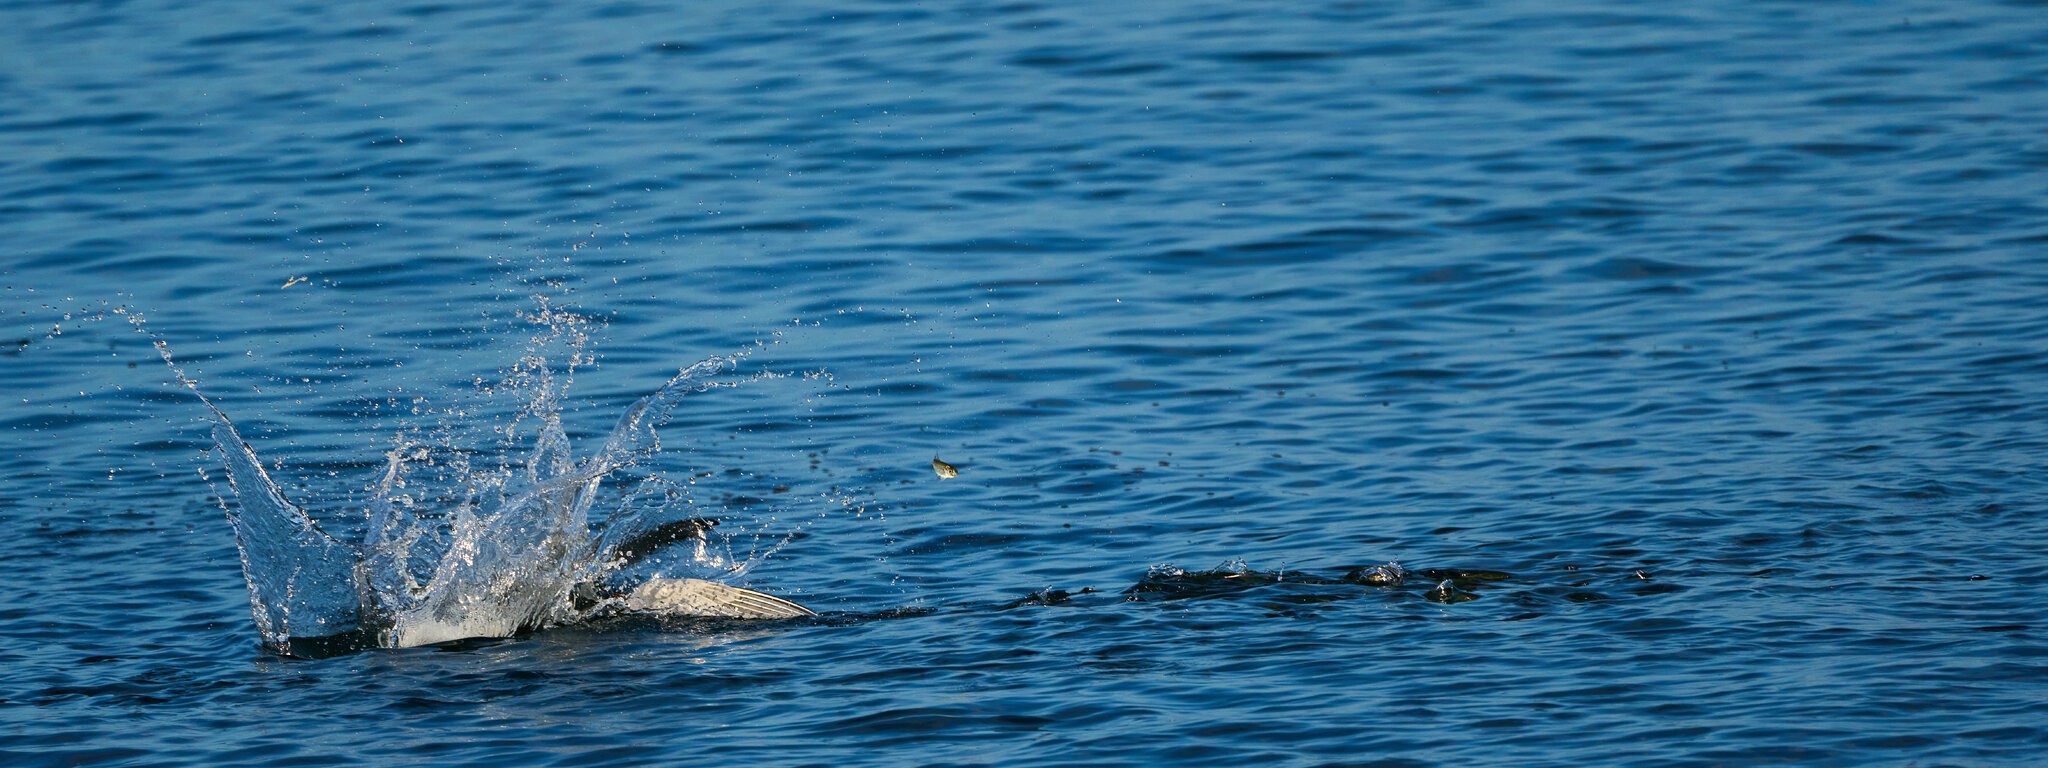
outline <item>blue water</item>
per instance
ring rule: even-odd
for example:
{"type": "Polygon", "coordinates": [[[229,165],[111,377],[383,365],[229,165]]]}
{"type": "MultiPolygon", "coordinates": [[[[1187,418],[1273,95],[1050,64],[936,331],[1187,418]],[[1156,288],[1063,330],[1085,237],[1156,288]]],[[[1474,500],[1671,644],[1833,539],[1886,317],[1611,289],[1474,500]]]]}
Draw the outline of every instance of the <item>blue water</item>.
{"type": "Polygon", "coordinates": [[[2036,765],[2048,752],[2048,7],[2028,2],[1634,4],[1587,2],[972,4],[822,5],[69,3],[0,5],[0,556],[0,763],[52,765],[2036,765]],[[586,456],[625,407],[698,359],[742,353],[746,385],[688,396],[662,431],[666,496],[611,486],[608,505],[721,520],[714,540],[747,585],[815,608],[818,620],[757,622],[612,619],[450,644],[289,659],[262,647],[225,505],[236,505],[202,406],[156,356],[159,339],[228,415],[291,498],[336,531],[359,531],[386,455],[402,435],[483,455],[532,431],[515,378],[552,370],[569,439],[586,456]],[[1390,587],[1343,577],[1391,561],[1410,573],[1390,587]]]}

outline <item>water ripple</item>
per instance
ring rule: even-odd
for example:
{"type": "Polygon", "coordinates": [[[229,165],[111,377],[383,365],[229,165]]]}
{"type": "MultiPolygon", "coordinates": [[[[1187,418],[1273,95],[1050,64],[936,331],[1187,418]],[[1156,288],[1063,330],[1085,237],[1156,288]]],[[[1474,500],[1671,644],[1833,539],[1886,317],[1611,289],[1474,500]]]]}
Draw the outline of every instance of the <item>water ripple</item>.
{"type": "Polygon", "coordinates": [[[2039,542],[2045,322],[2041,25],[2027,4],[1879,4],[1847,17],[1814,7],[1644,9],[1609,2],[1059,8],[1031,3],[740,7],[416,5],[386,10],[1,5],[0,198],[13,250],[0,274],[11,329],[0,335],[0,476],[17,597],[0,609],[0,710],[9,764],[219,765],[351,762],[667,764],[701,753],[774,764],[1873,763],[2025,764],[2042,750],[2039,542]],[[604,434],[624,403],[701,356],[750,349],[762,383],[704,399],[663,433],[691,502],[725,519],[735,554],[827,616],[777,627],[638,622],[557,627],[516,639],[288,662],[259,653],[214,470],[194,471],[204,428],[114,306],[134,307],[231,411],[289,490],[350,527],[397,431],[481,445],[518,424],[483,393],[523,355],[536,293],[602,320],[562,408],[572,438],[604,434]],[[1394,560],[1411,571],[1501,571],[1505,581],[1412,578],[1395,587],[1316,583],[1394,560]]]}

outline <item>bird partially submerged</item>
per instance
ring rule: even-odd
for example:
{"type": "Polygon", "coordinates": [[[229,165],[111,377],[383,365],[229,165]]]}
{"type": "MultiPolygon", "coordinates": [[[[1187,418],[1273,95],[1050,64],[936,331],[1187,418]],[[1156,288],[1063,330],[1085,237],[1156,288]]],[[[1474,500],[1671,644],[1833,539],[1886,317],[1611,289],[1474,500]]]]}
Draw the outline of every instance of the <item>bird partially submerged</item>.
{"type": "Polygon", "coordinates": [[[638,585],[624,599],[624,608],[629,611],[678,616],[693,616],[744,619],[784,619],[817,616],[814,612],[794,602],[764,593],[706,580],[687,578],[652,578],[638,585]]]}
{"type": "MultiPolygon", "coordinates": [[[[578,609],[591,610],[612,601],[626,611],[671,616],[689,616],[746,619],[781,619],[817,616],[815,612],[794,602],[773,595],[703,579],[653,577],[624,592],[598,578],[577,583],[571,594],[578,609]]],[[[690,518],[663,524],[609,547],[600,559],[609,559],[612,570],[625,569],[668,546],[684,542],[703,542],[717,521],[709,518],[690,518]]]]}
{"type": "MultiPolygon", "coordinates": [[[[786,598],[706,579],[656,576],[635,582],[618,578],[625,570],[677,544],[704,543],[717,520],[693,518],[666,523],[611,545],[593,535],[590,554],[568,558],[573,576],[564,583],[561,569],[522,567],[516,562],[509,567],[454,574],[443,590],[424,589],[411,595],[409,607],[395,612],[365,605],[356,646],[411,647],[479,637],[507,637],[547,626],[621,615],[644,615],[665,618],[710,618],[752,620],[794,619],[816,616],[815,612],[786,598]]],[[[297,638],[282,649],[297,655],[297,638]]]]}
{"type": "Polygon", "coordinates": [[[213,415],[213,437],[224,458],[236,502],[228,508],[251,598],[252,614],[265,647],[290,655],[322,655],[367,647],[409,647],[469,638],[509,637],[529,630],[620,613],[748,619],[787,619],[817,615],[796,603],[764,593],[703,579],[653,577],[633,582],[622,571],[679,542],[703,542],[716,521],[697,517],[649,526],[639,513],[614,514],[594,528],[588,514],[604,478],[660,450],[655,429],[684,394],[719,386],[712,377],[736,362],[716,356],[684,369],[659,389],[628,408],[599,449],[577,461],[549,396],[538,403],[541,424],[522,473],[460,488],[459,501],[422,509],[405,489],[404,467],[427,454],[404,444],[389,454],[385,474],[371,500],[370,521],[358,546],[332,536],[286,496],[224,412],[205,397],[158,343],[159,350],[182,384],[195,393],[213,415]]]}

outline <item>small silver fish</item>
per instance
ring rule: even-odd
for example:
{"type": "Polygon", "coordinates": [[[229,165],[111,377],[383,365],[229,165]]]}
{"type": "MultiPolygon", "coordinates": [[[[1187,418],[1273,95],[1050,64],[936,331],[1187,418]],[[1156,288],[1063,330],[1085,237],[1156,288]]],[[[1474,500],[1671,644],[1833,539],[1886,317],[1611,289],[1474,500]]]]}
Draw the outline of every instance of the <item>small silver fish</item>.
{"type": "Polygon", "coordinates": [[[958,476],[958,471],[956,467],[936,457],[931,462],[932,468],[939,478],[944,479],[950,479],[958,476]]]}

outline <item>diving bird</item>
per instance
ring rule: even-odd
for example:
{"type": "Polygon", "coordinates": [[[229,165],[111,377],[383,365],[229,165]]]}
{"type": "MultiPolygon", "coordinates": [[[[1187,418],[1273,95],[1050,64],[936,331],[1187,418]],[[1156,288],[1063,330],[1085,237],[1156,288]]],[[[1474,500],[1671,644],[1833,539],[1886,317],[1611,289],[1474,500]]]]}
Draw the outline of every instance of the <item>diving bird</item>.
{"type": "MultiPolygon", "coordinates": [[[[600,581],[586,581],[578,584],[572,596],[579,610],[589,610],[606,598],[620,600],[627,611],[665,615],[752,619],[778,619],[817,616],[815,612],[789,600],[760,592],[702,579],[654,577],[622,593],[600,581]]],[[[702,541],[718,521],[710,518],[690,518],[663,524],[611,546],[600,562],[611,561],[613,570],[625,568],[671,545],[688,541],[702,541]]]]}

